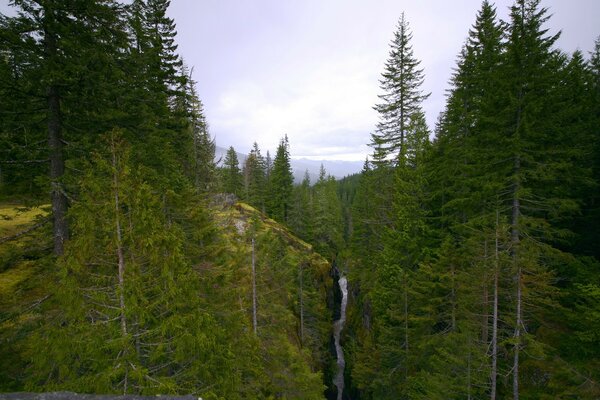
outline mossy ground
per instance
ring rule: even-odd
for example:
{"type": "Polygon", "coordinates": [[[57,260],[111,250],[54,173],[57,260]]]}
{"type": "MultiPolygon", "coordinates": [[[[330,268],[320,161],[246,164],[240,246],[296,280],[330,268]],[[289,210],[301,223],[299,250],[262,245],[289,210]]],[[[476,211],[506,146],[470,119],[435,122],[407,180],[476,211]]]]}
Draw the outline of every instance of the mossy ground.
{"type": "Polygon", "coordinates": [[[13,235],[33,224],[39,216],[41,217],[47,214],[45,207],[25,207],[14,204],[0,204],[0,238],[13,235]]]}
{"type": "Polygon", "coordinates": [[[18,237],[14,236],[29,229],[43,220],[48,214],[47,207],[26,207],[13,203],[0,203],[0,341],[2,345],[0,352],[0,392],[19,389],[24,366],[28,362],[21,357],[23,340],[36,327],[36,322],[40,317],[40,306],[48,297],[49,288],[47,263],[44,259],[51,253],[48,231],[49,223],[18,237]]]}

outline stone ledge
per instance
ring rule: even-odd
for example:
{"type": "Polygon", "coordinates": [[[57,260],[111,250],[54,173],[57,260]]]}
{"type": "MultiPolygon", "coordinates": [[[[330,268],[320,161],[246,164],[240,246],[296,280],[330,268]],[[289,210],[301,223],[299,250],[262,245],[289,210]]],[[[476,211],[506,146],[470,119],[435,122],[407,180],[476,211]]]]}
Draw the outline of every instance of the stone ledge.
{"type": "Polygon", "coordinates": [[[129,395],[108,395],[86,394],[80,394],[72,392],[54,392],[40,393],[19,392],[15,393],[0,393],[0,400],[200,400],[202,399],[190,395],[184,396],[159,395],[151,396],[129,395]]]}

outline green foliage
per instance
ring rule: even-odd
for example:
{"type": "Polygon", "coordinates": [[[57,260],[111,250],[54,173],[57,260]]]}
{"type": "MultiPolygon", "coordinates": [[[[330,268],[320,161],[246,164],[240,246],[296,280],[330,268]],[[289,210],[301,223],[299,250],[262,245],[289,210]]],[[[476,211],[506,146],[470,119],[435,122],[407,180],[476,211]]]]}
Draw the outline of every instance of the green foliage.
{"type": "Polygon", "coordinates": [[[223,162],[222,175],[222,184],[224,192],[233,194],[240,197],[242,193],[242,176],[239,167],[239,162],[235,150],[232,145],[227,152],[223,162]]]}
{"type": "Polygon", "coordinates": [[[307,241],[311,241],[314,221],[313,193],[311,189],[310,178],[307,170],[300,185],[295,185],[293,189],[292,198],[292,202],[290,212],[289,225],[292,231],[299,237],[307,241]]]}
{"type": "Polygon", "coordinates": [[[56,310],[45,326],[32,337],[30,383],[32,389],[56,390],[63,389],[95,393],[206,393],[211,388],[218,388],[217,392],[227,392],[232,389],[230,380],[232,359],[228,345],[222,341],[223,332],[209,312],[201,312],[200,283],[183,251],[186,238],[180,227],[169,223],[163,211],[164,203],[142,179],[144,169],[132,168],[127,150],[117,137],[111,136],[109,154],[95,154],[81,183],[82,193],[80,202],[72,207],[70,213],[74,236],[60,265],[60,279],[54,289],[56,310]]]}
{"type": "Polygon", "coordinates": [[[413,37],[403,12],[391,44],[391,50],[382,75],[381,88],[385,93],[379,97],[384,101],[373,108],[380,114],[380,121],[377,125],[377,132],[371,135],[371,146],[375,149],[374,160],[379,163],[391,160],[389,158],[401,158],[411,150],[405,148],[412,127],[414,116],[421,113],[421,104],[429,95],[423,93],[420,88],[424,79],[422,69],[418,69],[420,62],[414,56],[410,42],[413,37]]]}
{"type": "MultiPolygon", "coordinates": [[[[408,118],[388,126],[396,136],[399,154],[391,181],[367,163],[352,205],[352,266],[350,278],[360,290],[351,324],[353,337],[352,383],[365,398],[506,398],[515,392],[529,398],[595,397],[597,390],[594,356],[587,350],[595,346],[594,323],[579,313],[595,316],[594,285],[583,283],[597,280],[593,259],[583,257],[594,253],[588,243],[594,236],[596,178],[593,174],[595,134],[592,75],[579,52],[569,58],[552,48],[557,36],[548,36],[543,26],[549,17],[537,1],[519,1],[513,6],[509,25],[497,21],[495,9],[485,0],[459,57],[445,111],[439,119],[435,143],[427,144],[426,128],[409,130],[408,118]]],[[[390,154],[382,133],[371,142],[381,159],[390,154]]],[[[393,69],[388,59],[383,82],[393,69]]],[[[401,44],[402,29],[391,46],[401,44]]],[[[393,108],[385,105],[377,106],[381,113],[393,108]]]]}
{"type": "Polygon", "coordinates": [[[331,316],[326,307],[326,296],[332,285],[327,262],[311,250],[310,246],[291,235],[286,229],[272,220],[266,218],[250,206],[239,203],[231,208],[225,208],[216,220],[223,225],[228,251],[222,253],[217,264],[208,269],[209,273],[219,274],[218,287],[210,291],[209,297],[213,298],[214,304],[220,304],[218,315],[229,328],[230,340],[238,346],[241,341],[249,346],[236,351],[236,363],[242,367],[243,393],[252,398],[284,397],[289,398],[322,398],[324,388],[322,373],[329,363],[328,348],[331,316]],[[257,308],[257,336],[253,335],[252,323],[251,242],[252,237],[255,241],[257,308]]]}
{"type": "Polygon", "coordinates": [[[277,221],[287,224],[291,206],[291,198],[293,186],[293,177],[290,164],[289,145],[287,134],[280,142],[277,150],[272,169],[270,173],[270,185],[269,189],[271,194],[268,208],[269,214],[277,221]]]}
{"type": "Polygon", "coordinates": [[[257,143],[255,142],[252,149],[248,155],[244,163],[243,173],[244,185],[244,198],[248,203],[265,212],[266,210],[267,193],[266,162],[262,156],[257,143]]]}
{"type": "Polygon", "coordinates": [[[484,1],[459,55],[447,101],[431,144],[422,108],[424,75],[412,50],[409,23],[401,16],[382,75],[380,103],[374,107],[381,117],[371,141],[374,162],[366,161],[363,173],[337,183],[322,170],[318,182],[293,186],[287,135],[281,140],[274,161],[255,144],[241,170],[233,146],[219,171],[214,164],[215,147],[192,76],[177,53],[174,21],[167,16],[169,0],[135,0],[125,6],[111,0],[17,1],[17,17],[0,16],[0,188],[4,197],[25,198],[28,205],[52,202],[57,217],[57,197],[69,208],[70,238],[61,257],[49,256],[49,237],[58,238],[41,213],[33,223],[31,210],[1,210],[0,281],[0,390],[69,390],[100,393],[191,394],[209,398],[322,398],[333,360],[329,350],[333,284],[327,259],[346,269],[350,287],[348,321],[343,340],[347,358],[347,389],[353,398],[536,398],[597,398],[600,394],[598,245],[600,165],[600,39],[589,61],[580,51],[568,56],[553,48],[559,35],[549,36],[544,26],[550,17],[538,0],[518,0],[511,8],[508,22],[499,22],[493,5],[484,1]],[[219,189],[251,203],[222,204],[212,194],[219,189]],[[253,327],[254,280],[256,284],[256,335],[253,327]],[[312,247],[260,211],[289,227],[312,247]]]}
{"type": "Polygon", "coordinates": [[[321,254],[333,260],[344,244],[343,229],[343,217],[341,203],[337,193],[337,184],[333,177],[325,177],[325,172],[322,168],[322,173],[318,181],[313,188],[313,196],[312,205],[313,211],[312,234],[312,243],[315,243],[315,249],[321,254]]]}

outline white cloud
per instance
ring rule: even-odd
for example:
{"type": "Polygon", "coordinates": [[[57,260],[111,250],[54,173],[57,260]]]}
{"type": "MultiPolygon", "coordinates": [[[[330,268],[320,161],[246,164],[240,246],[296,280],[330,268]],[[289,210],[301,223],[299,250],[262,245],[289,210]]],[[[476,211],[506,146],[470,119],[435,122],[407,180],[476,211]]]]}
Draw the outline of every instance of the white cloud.
{"type": "MultiPolygon", "coordinates": [[[[427,0],[419,1],[387,0],[304,0],[300,1],[258,0],[250,2],[242,0],[216,1],[179,0],[172,3],[170,11],[178,26],[178,41],[182,55],[194,69],[212,133],[217,136],[217,143],[225,147],[232,145],[239,151],[247,152],[255,140],[264,152],[275,149],[280,138],[287,133],[290,139],[292,155],[318,158],[363,160],[370,150],[366,145],[375,126],[377,115],[372,109],[379,93],[378,80],[389,51],[389,44],[401,13],[405,12],[413,33],[413,50],[425,71],[424,91],[433,93],[423,105],[431,129],[444,105],[444,97],[456,58],[481,5],[481,0],[427,0]]],[[[552,34],[563,28],[563,37],[557,44],[569,52],[580,46],[584,52],[591,50],[598,31],[594,31],[600,18],[600,3],[596,0],[545,0],[541,3],[554,14],[547,27],[552,34]]],[[[499,17],[506,19],[513,0],[495,0],[499,17]]]]}
{"type": "MultiPolygon", "coordinates": [[[[377,75],[369,72],[364,60],[355,58],[334,60],[324,63],[319,63],[313,68],[297,68],[283,79],[276,78],[261,86],[256,81],[246,80],[231,82],[219,97],[217,106],[210,115],[211,127],[219,141],[219,131],[228,132],[228,138],[239,151],[247,151],[256,140],[262,148],[273,150],[282,136],[287,133],[291,144],[291,151],[294,156],[318,156],[322,158],[349,159],[348,155],[360,160],[370,151],[363,145],[369,140],[369,134],[377,118],[371,107],[377,101],[377,75]]],[[[294,66],[288,65],[290,73],[294,66]]]]}

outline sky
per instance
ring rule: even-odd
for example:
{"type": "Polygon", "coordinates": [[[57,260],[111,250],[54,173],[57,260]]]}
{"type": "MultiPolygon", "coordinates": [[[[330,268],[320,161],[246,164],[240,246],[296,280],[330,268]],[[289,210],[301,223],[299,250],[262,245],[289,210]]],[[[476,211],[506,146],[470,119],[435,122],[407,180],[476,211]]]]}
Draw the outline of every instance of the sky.
{"type": "MultiPolygon", "coordinates": [[[[273,151],[284,134],[288,134],[292,156],[316,159],[363,160],[371,151],[367,145],[378,118],[372,107],[378,102],[380,76],[390,49],[389,44],[403,10],[413,33],[413,50],[425,73],[424,91],[432,94],[423,104],[431,130],[444,106],[445,96],[456,58],[481,5],[481,0],[253,0],[172,0],[169,14],[177,24],[179,51],[193,72],[212,134],[221,147],[233,146],[240,152],[248,152],[255,140],[265,154],[267,148],[273,151]]],[[[568,52],[580,49],[587,57],[600,33],[600,0],[542,0],[553,16],[546,25],[550,34],[563,30],[557,46],[568,52]]],[[[499,18],[507,20],[511,0],[495,1],[499,18]]]]}
{"type": "MultiPolygon", "coordinates": [[[[210,131],[220,147],[234,146],[238,152],[247,153],[256,140],[264,154],[268,149],[273,153],[284,134],[288,135],[292,157],[337,160],[363,160],[372,151],[367,145],[378,118],[372,107],[378,102],[380,76],[390,49],[389,45],[402,12],[410,25],[414,55],[420,60],[425,76],[424,91],[432,94],[423,106],[431,130],[444,106],[445,96],[456,58],[481,5],[481,0],[172,0],[168,13],[177,24],[179,52],[193,72],[199,95],[204,104],[210,131]]],[[[568,52],[580,49],[587,56],[600,32],[600,0],[541,0],[553,16],[546,25],[550,34],[563,31],[556,46],[568,52]]],[[[499,18],[507,20],[511,0],[499,0],[495,2],[499,18]]],[[[8,0],[0,0],[0,11],[6,12],[8,0]]]]}

